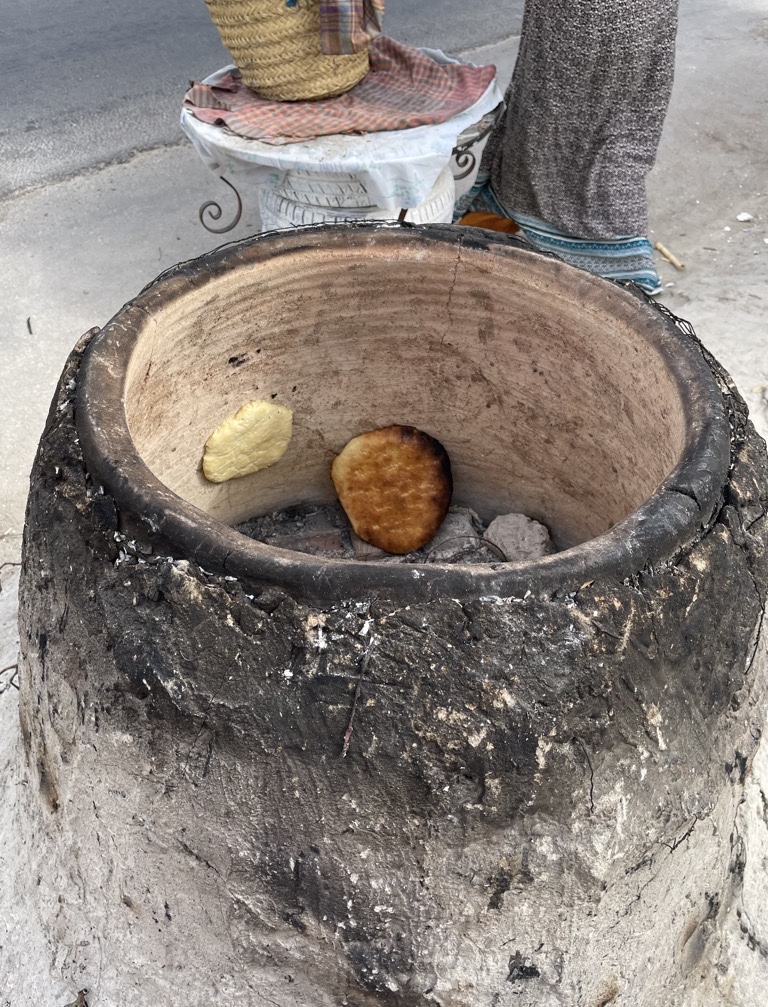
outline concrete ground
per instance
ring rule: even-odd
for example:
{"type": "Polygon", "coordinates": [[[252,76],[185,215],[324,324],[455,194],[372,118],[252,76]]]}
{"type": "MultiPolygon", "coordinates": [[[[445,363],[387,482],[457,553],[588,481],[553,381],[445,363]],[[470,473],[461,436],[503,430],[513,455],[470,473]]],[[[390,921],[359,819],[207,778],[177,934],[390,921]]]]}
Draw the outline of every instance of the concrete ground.
{"type": "MultiPolygon", "coordinates": [[[[103,324],[127,300],[165,267],[223,243],[197,223],[197,207],[208,198],[228,198],[223,186],[199,164],[192,149],[175,134],[161,144],[121,162],[98,166],[53,184],[7,193],[0,200],[2,298],[0,302],[0,565],[0,669],[15,663],[15,593],[28,475],[56,381],[68,352],[84,330],[103,324]]],[[[682,0],[676,83],[656,168],[648,182],[653,239],[661,242],[686,264],[682,272],[660,259],[664,288],[661,299],[672,311],[690,320],[702,339],[734,377],[763,436],[768,434],[768,79],[768,8],[765,0],[682,0]]],[[[465,53],[478,62],[496,62],[502,78],[509,78],[518,42],[513,36],[465,53]]],[[[226,239],[241,238],[259,229],[254,200],[249,199],[241,223],[226,239]]],[[[0,690],[9,676],[0,674],[0,690]]]]}

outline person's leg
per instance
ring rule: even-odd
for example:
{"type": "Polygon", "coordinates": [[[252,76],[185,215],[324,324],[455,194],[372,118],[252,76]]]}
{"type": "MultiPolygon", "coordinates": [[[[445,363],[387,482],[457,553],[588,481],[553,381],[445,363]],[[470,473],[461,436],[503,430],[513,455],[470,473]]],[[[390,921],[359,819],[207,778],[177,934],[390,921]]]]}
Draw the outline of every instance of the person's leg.
{"type": "MultiPolygon", "coordinates": [[[[482,169],[490,175],[490,201],[518,221],[534,242],[549,247],[547,235],[552,234],[551,250],[602,275],[629,275],[654,271],[649,243],[613,247],[610,241],[623,238],[639,239],[647,234],[645,179],[654,162],[672,86],[678,0],[527,0],[519,56],[507,96],[507,110],[486,148],[482,169]],[[562,236],[572,236],[590,243],[595,248],[563,247],[562,236]]],[[[650,275],[643,284],[648,289],[654,284],[650,275]]]]}

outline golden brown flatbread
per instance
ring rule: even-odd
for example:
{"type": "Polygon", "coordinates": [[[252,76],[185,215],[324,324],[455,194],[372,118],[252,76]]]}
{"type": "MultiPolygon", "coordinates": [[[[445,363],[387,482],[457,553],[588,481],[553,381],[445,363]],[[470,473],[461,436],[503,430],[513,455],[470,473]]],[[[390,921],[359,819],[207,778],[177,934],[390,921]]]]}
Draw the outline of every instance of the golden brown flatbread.
{"type": "Polygon", "coordinates": [[[413,426],[394,425],[363,433],[349,441],[332,463],[331,474],[339,499],[357,535],[367,542],[391,553],[402,554],[418,549],[431,539],[443,521],[450,505],[452,486],[450,460],[443,446],[434,438],[413,426]]]}
{"type": "Polygon", "coordinates": [[[264,400],[255,400],[245,404],[233,415],[224,420],[212,433],[205,444],[203,460],[203,474],[209,481],[218,483],[250,474],[273,464],[280,459],[285,452],[292,436],[292,411],[287,407],[264,400]]]}

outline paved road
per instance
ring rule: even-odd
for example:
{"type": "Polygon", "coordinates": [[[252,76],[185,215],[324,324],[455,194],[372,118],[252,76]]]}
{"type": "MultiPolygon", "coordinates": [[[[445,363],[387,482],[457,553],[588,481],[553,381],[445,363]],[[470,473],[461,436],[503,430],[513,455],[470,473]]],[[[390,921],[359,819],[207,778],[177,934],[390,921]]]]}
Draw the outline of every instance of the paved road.
{"type": "MultiPolygon", "coordinates": [[[[37,0],[35,4],[7,5],[0,27],[0,150],[0,197],[77,173],[82,169],[126,159],[132,152],[175,143],[182,139],[177,125],[179,101],[189,78],[202,76],[229,60],[202,0],[119,0],[101,0],[95,5],[85,0],[37,0]]],[[[494,0],[432,0],[387,0],[387,33],[409,42],[459,51],[493,42],[517,32],[523,0],[511,0],[503,19],[494,0]]]]}

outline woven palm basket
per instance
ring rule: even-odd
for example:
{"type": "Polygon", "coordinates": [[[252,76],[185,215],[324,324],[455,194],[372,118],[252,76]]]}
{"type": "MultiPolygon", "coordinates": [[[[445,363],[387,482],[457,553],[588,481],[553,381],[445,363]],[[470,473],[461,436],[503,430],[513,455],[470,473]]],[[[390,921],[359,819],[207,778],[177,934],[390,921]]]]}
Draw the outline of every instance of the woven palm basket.
{"type": "Polygon", "coordinates": [[[366,75],[369,64],[367,51],[348,56],[328,56],[321,52],[319,0],[297,0],[291,7],[283,0],[204,0],[225,47],[229,50],[245,84],[255,90],[260,96],[274,100],[308,100],[334,96],[346,92],[366,75]]]}

